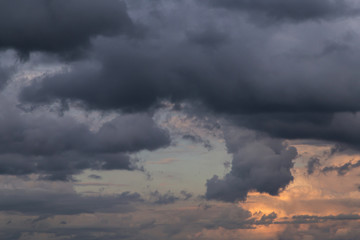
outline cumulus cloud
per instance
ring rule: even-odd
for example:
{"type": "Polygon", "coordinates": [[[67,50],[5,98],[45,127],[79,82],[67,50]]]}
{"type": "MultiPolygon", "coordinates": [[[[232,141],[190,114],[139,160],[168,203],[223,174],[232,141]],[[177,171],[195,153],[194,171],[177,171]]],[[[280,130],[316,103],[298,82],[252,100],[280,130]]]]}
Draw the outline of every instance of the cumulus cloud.
{"type": "Polygon", "coordinates": [[[135,160],[129,154],[144,150],[154,150],[169,145],[170,141],[168,133],[164,130],[160,129],[149,115],[140,114],[119,116],[101,126],[99,130],[95,132],[91,131],[87,125],[79,122],[70,117],[65,116],[60,118],[44,114],[23,113],[18,109],[8,106],[3,102],[3,107],[8,111],[0,113],[0,128],[3,134],[0,138],[0,173],[18,175],[35,173],[40,174],[45,178],[52,180],[68,180],[72,175],[80,172],[85,169],[101,169],[105,170],[122,169],[132,170],[136,168],[135,160]]]}
{"type": "Polygon", "coordinates": [[[344,151],[346,148],[359,149],[359,144],[358,133],[360,129],[359,120],[359,114],[347,112],[327,113],[265,113],[250,115],[242,115],[234,117],[233,119],[236,124],[244,126],[260,131],[265,132],[276,138],[297,139],[312,139],[323,140],[337,143],[336,146],[332,151],[333,154],[339,151],[344,151]]]}
{"type": "MultiPolygon", "coordinates": [[[[146,4],[139,19],[148,25],[148,37],[140,41],[131,39],[115,38],[101,38],[94,41],[89,59],[71,64],[70,68],[57,74],[46,74],[35,80],[21,92],[20,98],[23,102],[36,105],[50,104],[57,101],[82,103],[86,109],[109,110],[120,110],[126,112],[144,112],[161,107],[164,100],[176,104],[187,102],[201,107],[202,112],[213,113],[217,116],[225,115],[237,125],[265,132],[276,138],[306,139],[315,139],[331,141],[352,145],[357,143],[357,134],[351,130],[359,127],[356,115],[352,114],[360,109],[359,84],[356,80],[360,77],[355,63],[360,59],[360,55],[356,48],[357,37],[350,33],[329,25],[309,24],[309,32],[299,25],[277,29],[262,29],[245,22],[237,24],[239,20],[233,15],[220,16],[209,10],[208,6],[191,2],[192,11],[187,11],[186,4],[180,2],[175,5],[186,14],[186,19],[191,19],[190,24],[181,24],[184,17],[174,14],[170,3],[161,2],[152,8],[146,4]],[[210,22],[194,24],[200,13],[206,15],[210,22]],[[158,14],[156,18],[151,14],[142,13],[149,9],[158,14]]],[[[334,6],[348,4],[337,2],[323,1],[311,3],[306,1],[307,7],[327,5],[334,6]]],[[[280,5],[286,5],[285,1],[278,1],[280,5]]],[[[291,8],[297,4],[290,4],[291,8]]]]}
{"type": "MultiPolygon", "coordinates": [[[[0,4],[0,50],[12,49],[28,59],[29,66],[42,65],[42,61],[34,61],[33,56],[41,56],[59,65],[56,71],[40,70],[41,74],[31,72],[15,74],[6,94],[12,102],[0,101],[0,174],[21,176],[33,173],[43,180],[72,180],[73,175],[86,170],[141,169],[137,164],[136,154],[144,150],[153,151],[170,145],[170,135],[153,120],[154,112],[161,114],[163,106],[173,106],[173,112],[196,116],[207,125],[208,118],[222,121],[217,128],[217,121],[209,131],[224,132],[218,142],[209,142],[205,136],[195,131],[180,132],[177,137],[215,149],[224,141],[228,152],[232,157],[230,172],[207,179],[205,199],[229,202],[244,201],[252,191],[270,194],[269,199],[283,191],[293,180],[292,171],[298,151],[287,140],[317,140],[338,145],[329,154],[334,154],[346,148],[360,150],[360,116],[360,89],[358,65],[360,58],[357,17],[359,10],[354,1],[336,0],[225,0],[221,1],[135,0],[66,0],[22,0],[17,1],[3,0],[0,4]],[[66,109],[84,117],[84,110],[111,113],[117,117],[102,123],[95,132],[88,125],[65,112],[63,117],[55,116],[41,108],[60,102],[66,109]],[[15,107],[17,90],[21,104],[39,107],[24,113],[15,107]],[[130,37],[139,33],[138,24],[144,31],[144,38],[130,37]],[[74,61],[63,61],[59,56],[70,58],[74,61]]],[[[198,212],[184,203],[182,211],[189,207],[191,215],[170,209],[180,201],[192,199],[193,194],[183,191],[178,194],[155,191],[150,194],[150,208],[166,208],[159,218],[143,219],[147,215],[140,211],[137,221],[142,224],[125,224],[134,216],[125,216],[120,226],[71,229],[68,219],[59,221],[64,229],[35,230],[31,228],[1,233],[1,238],[8,239],[47,237],[77,239],[147,239],[152,235],[156,239],[202,238],[202,231],[234,231],[281,223],[276,212],[257,213],[256,217],[246,210],[234,207],[220,211],[226,205],[210,207],[206,202],[198,212]],[[153,234],[136,234],[139,229],[153,234]]],[[[0,201],[0,210],[34,215],[35,224],[41,223],[47,215],[74,215],[97,212],[110,214],[112,209],[122,212],[122,207],[132,209],[128,203],[142,201],[138,194],[125,193],[115,196],[89,197],[73,194],[38,192],[34,193],[4,190],[0,192],[4,196],[0,201]]],[[[305,238],[311,236],[317,239],[339,239],[333,226],[316,226],[298,231],[296,224],[322,223],[331,224],[336,221],[358,221],[358,215],[343,215],[324,216],[300,215],[290,219],[286,230],[278,235],[278,239],[305,238]]],[[[340,176],[360,166],[358,162],[350,162],[345,165],[324,167],[321,172],[336,171],[340,176]]],[[[10,71],[0,67],[0,88],[8,87],[10,71]]],[[[319,167],[320,161],[313,157],[306,165],[309,176],[319,167]]],[[[102,187],[107,184],[82,183],[89,188],[102,187]]],[[[157,164],[172,162],[170,158],[162,156],[157,164]]],[[[344,234],[343,239],[356,239],[356,234],[344,234]]],[[[96,175],[89,175],[90,179],[101,179],[96,175]]]]}
{"type": "Polygon", "coordinates": [[[105,0],[100,2],[95,0],[75,0],[67,1],[55,0],[51,1],[37,0],[28,1],[24,0],[14,2],[10,0],[6,0],[0,2],[0,32],[2,33],[0,39],[0,48],[3,49],[11,48],[17,50],[21,55],[25,56],[32,51],[42,51],[56,53],[64,53],[82,49],[90,44],[90,40],[97,36],[109,36],[124,33],[130,33],[134,27],[133,23],[127,13],[126,6],[123,2],[115,0],[105,0]]]}
{"type": "Polygon", "coordinates": [[[247,194],[251,191],[257,191],[263,193],[268,193],[272,195],[276,195],[292,181],[293,177],[290,170],[293,166],[293,160],[297,157],[297,152],[296,148],[289,146],[280,140],[257,136],[256,133],[239,129],[229,129],[225,131],[225,138],[228,151],[233,157],[231,171],[222,178],[215,176],[207,181],[206,185],[207,187],[206,198],[211,199],[225,201],[229,202],[242,201],[246,200],[247,194]]]}

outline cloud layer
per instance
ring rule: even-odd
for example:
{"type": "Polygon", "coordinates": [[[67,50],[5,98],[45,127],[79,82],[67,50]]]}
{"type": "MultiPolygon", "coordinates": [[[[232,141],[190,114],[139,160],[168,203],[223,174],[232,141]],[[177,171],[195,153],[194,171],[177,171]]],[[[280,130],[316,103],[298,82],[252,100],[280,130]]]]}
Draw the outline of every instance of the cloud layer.
{"type": "Polygon", "coordinates": [[[115,0],[93,1],[73,0],[64,2],[59,0],[48,1],[40,0],[36,0],[30,1],[22,0],[15,3],[9,0],[5,0],[0,3],[0,11],[1,19],[0,30],[2,33],[0,39],[0,49],[11,48],[17,50],[23,57],[34,51],[42,51],[56,53],[70,53],[77,50],[82,50],[83,47],[89,45],[92,38],[99,36],[107,36],[116,35],[122,33],[130,33],[133,27],[133,23],[127,14],[125,3],[115,0]]]}
{"type": "Polygon", "coordinates": [[[4,101],[3,108],[8,110],[0,115],[0,128],[3,134],[0,140],[0,173],[18,175],[36,173],[40,174],[49,179],[58,180],[65,180],[87,168],[108,170],[119,169],[131,170],[136,168],[136,163],[129,154],[144,150],[150,151],[170,145],[169,133],[157,126],[149,115],[144,114],[120,116],[102,125],[98,132],[90,131],[89,126],[69,117],[56,118],[52,116],[23,113],[18,109],[8,106],[4,101]]]}
{"type": "Polygon", "coordinates": [[[348,1],[340,0],[306,0],[302,1],[292,0],[288,1],[284,0],[275,0],[271,1],[261,0],[238,0],[240,1],[232,0],[226,0],[222,1],[210,0],[209,3],[216,7],[221,7],[229,9],[242,11],[242,12],[251,14],[253,19],[264,17],[268,20],[281,22],[282,21],[299,22],[311,20],[327,20],[342,17],[348,17],[359,13],[358,9],[354,9],[348,1]]]}
{"type": "Polygon", "coordinates": [[[1,239],[97,239],[248,239],[355,239],[358,233],[358,183],[360,137],[359,26],[359,3],[349,0],[206,0],[202,1],[154,0],[17,0],[2,0],[0,6],[0,177],[5,180],[0,188],[0,226],[6,230],[0,234],[1,239]],[[201,182],[201,190],[195,186],[184,186],[191,178],[201,182]],[[57,184],[71,186],[72,191],[62,193],[57,184]],[[148,173],[148,178],[135,175],[133,169],[148,173]],[[27,187],[18,189],[16,185],[20,178],[27,187]],[[189,156],[196,151],[199,156],[189,156]],[[120,172],[105,170],[129,170],[120,172]]]}

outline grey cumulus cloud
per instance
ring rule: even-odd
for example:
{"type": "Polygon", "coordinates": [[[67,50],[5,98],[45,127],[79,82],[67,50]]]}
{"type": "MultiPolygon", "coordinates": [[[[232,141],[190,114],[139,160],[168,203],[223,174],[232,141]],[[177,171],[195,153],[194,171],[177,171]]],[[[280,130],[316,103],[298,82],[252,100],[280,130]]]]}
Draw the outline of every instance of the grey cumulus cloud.
{"type": "Polygon", "coordinates": [[[250,115],[239,115],[232,118],[235,124],[236,124],[267,133],[276,138],[299,139],[311,139],[324,140],[334,142],[340,147],[332,150],[332,154],[350,147],[354,149],[359,149],[359,133],[360,127],[358,114],[348,112],[326,113],[312,112],[314,113],[304,112],[294,113],[284,112],[279,113],[262,113],[250,115]]]}
{"type": "MultiPolygon", "coordinates": [[[[310,30],[299,24],[282,26],[282,28],[262,28],[245,21],[240,22],[236,14],[220,16],[208,5],[190,1],[191,11],[181,2],[171,2],[185,15],[178,16],[165,2],[161,1],[152,9],[147,4],[138,20],[147,26],[147,38],[139,40],[118,37],[110,38],[99,38],[94,40],[88,59],[72,63],[68,69],[54,74],[44,74],[33,81],[20,92],[19,99],[24,103],[37,106],[47,105],[59,101],[79,104],[85,108],[103,111],[115,110],[127,113],[148,112],[163,106],[164,101],[179,105],[184,102],[199,108],[202,114],[226,119],[235,126],[251,129],[258,134],[268,136],[263,139],[251,140],[248,145],[242,145],[242,140],[225,139],[229,153],[233,155],[231,172],[223,177],[215,176],[207,181],[206,198],[232,202],[246,199],[248,192],[255,191],[276,195],[294,179],[291,173],[297,149],[282,144],[282,139],[313,139],[329,141],[360,149],[359,142],[360,131],[359,116],[353,113],[360,110],[360,91],[358,64],[360,55],[356,47],[357,38],[324,23],[308,22],[310,30]],[[200,13],[210,20],[205,23],[197,21],[200,13]],[[328,41],[338,35],[343,36],[335,40],[328,41]],[[183,24],[184,19],[188,20],[189,24],[183,24]]],[[[306,21],[349,16],[356,13],[356,8],[343,1],[293,1],[289,2],[281,1],[239,1],[240,7],[251,15],[258,13],[274,20],[306,21]]],[[[119,169],[123,162],[109,160],[98,169],[119,169]]],[[[111,142],[99,149],[114,154],[111,142]]],[[[191,140],[199,142],[199,138],[187,136],[191,140]]],[[[211,146],[204,142],[205,147],[211,146]]]]}
{"type": "Polygon", "coordinates": [[[246,49],[249,42],[242,42],[241,38],[238,43],[214,52],[204,51],[200,48],[185,44],[180,51],[179,47],[181,43],[170,42],[165,38],[155,43],[157,47],[153,49],[151,40],[133,44],[130,40],[122,39],[97,41],[96,46],[94,63],[74,64],[71,70],[54,75],[45,75],[35,81],[21,92],[20,99],[24,102],[35,104],[48,104],[58,100],[80,102],[89,108],[103,110],[110,110],[119,109],[130,112],[145,111],[153,107],[159,106],[159,102],[166,100],[178,103],[184,101],[199,101],[207,108],[220,113],[234,114],[245,113],[268,113],[271,118],[277,113],[288,114],[297,114],[304,118],[312,114],[325,119],[335,112],[356,111],[360,109],[360,98],[356,92],[360,87],[354,80],[358,75],[355,65],[347,65],[335,56],[329,57],[330,63],[324,63],[320,60],[312,59],[307,62],[290,61],[284,57],[278,58],[276,62],[271,55],[278,54],[270,49],[261,49],[263,55],[257,56],[259,49],[255,48],[246,49]],[[318,85],[325,87],[326,91],[317,92],[318,85]],[[344,79],[341,83],[335,80],[340,76],[344,79]],[[244,54],[236,54],[234,49],[238,49],[244,54]],[[308,64],[318,65],[316,69],[308,64]]]}
{"type": "Polygon", "coordinates": [[[287,240],[291,239],[342,240],[357,240],[360,235],[358,208],[359,204],[358,181],[352,178],[360,168],[360,162],[355,156],[360,152],[360,28],[358,23],[360,2],[355,0],[0,0],[0,229],[0,239],[11,240],[55,239],[99,240],[260,239],[287,240]],[[354,156],[352,161],[339,163],[344,155],[354,156]],[[143,197],[137,193],[146,191],[147,195],[143,197]]]}
{"type": "Polygon", "coordinates": [[[68,180],[71,175],[78,173],[85,169],[101,169],[105,170],[122,169],[136,169],[134,160],[129,154],[144,150],[153,150],[170,145],[169,133],[158,127],[150,116],[140,114],[120,116],[106,123],[96,132],[92,132],[87,125],[80,123],[69,117],[58,118],[45,115],[34,116],[30,113],[22,113],[17,109],[8,106],[4,105],[7,110],[6,115],[0,113],[0,129],[3,134],[0,138],[0,174],[8,174],[17,175],[35,173],[43,175],[46,179],[55,180],[68,180]]]}
{"type": "Polygon", "coordinates": [[[222,178],[215,176],[207,181],[206,185],[207,187],[206,198],[209,199],[225,201],[229,202],[242,201],[246,200],[248,192],[255,191],[276,195],[292,181],[293,177],[290,171],[293,166],[293,161],[297,155],[297,150],[293,147],[288,146],[280,140],[271,139],[266,137],[264,138],[248,131],[243,131],[232,128],[225,133],[225,138],[228,150],[233,156],[231,171],[222,178]]]}
{"type": "MultiPolygon", "coordinates": [[[[199,114],[227,120],[229,125],[234,125],[235,133],[225,132],[225,139],[228,152],[233,156],[231,171],[223,177],[215,176],[207,181],[206,198],[232,202],[245,199],[251,190],[276,195],[294,179],[290,172],[297,154],[296,149],[285,144],[284,139],[313,139],[332,142],[359,149],[360,131],[359,116],[356,112],[360,110],[360,89],[358,65],[360,54],[358,47],[359,38],[350,32],[356,30],[350,17],[358,14],[358,9],[347,1],[333,0],[272,0],[210,1],[210,6],[196,1],[136,1],[128,10],[123,3],[114,0],[98,1],[53,1],[49,2],[36,0],[32,11],[24,11],[6,16],[9,20],[0,24],[0,30],[11,25],[10,35],[0,35],[0,45],[5,49],[15,49],[21,52],[37,51],[57,53],[84,47],[91,41],[92,48],[86,49],[87,57],[74,62],[69,62],[66,68],[50,74],[46,73],[28,81],[18,96],[22,103],[38,106],[50,105],[55,102],[74,103],[88,110],[109,111],[119,111],[127,116],[117,118],[105,124],[96,132],[91,132],[85,125],[73,122],[65,117],[60,120],[34,119],[30,121],[9,114],[0,120],[0,128],[5,134],[0,137],[0,171],[4,174],[22,174],[35,173],[44,174],[45,179],[64,179],[85,169],[133,169],[131,154],[144,150],[155,150],[169,145],[169,137],[147,114],[164,106],[164,101],[177,106],[185,103],[201,110],[199,114]],[[275,25],[281,22],[296,22],[304,24],[283,24],[279,27],[262,28],[247,21],[235,14],[220,14],[214,7],[238,9],[253,18],[265,19],[275,25]],[[147,32],[146,38],[136,39],[117,36],[133,27],[133,22],[138,22],[146,26],[147,32]],[[35,34],[17,30],[22,27],[29,29],[34,24],[41,33],[35,34]],[[240,128],[251,129],[251,134],[243,138],[240,128]],[[330,23],[324,20],[344,18],[344,22],[338,21],[330,23]],[[53,29],[45,24],[53,22],[59,24],[53,29]],[[56,20],[47,20],[49,10],[56,20]],[[69,22],[61,18],[66,14],[69,22]],[[81,9],[74,14],[72,9],[81,9]]],[[[15,5],[9,1],[3,1],[4,15],[16,12],[15,5]]],[[[211,147],[206,140],[189,134],[185,139],[203,143],[205,147],[211,147]]],[[[175,201],[177,197],[168,195],[164,199],[158,194],[154,194],[163,203],[175,201]]],[[[316,161],[309,163],[309,173],[313,172],[316,161]]],[[[31,5],[23,0],[20,4],[31,5]]]]}
{"type": "Polygon", "coordinates": [[[12,48],[18,51],[23,55],[27,55],[32,51],[42,51],[56,53],[64,53],[82,49],[90,44],[90,39],[99,36],[108,36],[131,32],[134,26],[128,15],[124,2],[113,0],[105,0],[101,1],[93,0],[70,0],[66,1],[56,0],[49,1],[45,0],[20,0],[15,2],[10,0],[5,0],[0,2],[0,49],[12,48]]]}

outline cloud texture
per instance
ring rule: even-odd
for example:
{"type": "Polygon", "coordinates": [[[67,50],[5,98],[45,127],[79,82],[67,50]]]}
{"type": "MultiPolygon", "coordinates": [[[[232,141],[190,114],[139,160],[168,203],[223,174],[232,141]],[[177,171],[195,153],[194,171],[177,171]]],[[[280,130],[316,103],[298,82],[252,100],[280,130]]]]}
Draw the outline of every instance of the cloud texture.
{"type": "MultiPolygon", "coordinates": [[[[17,0],[2,0],[0,7],[0,175],[35,179],[39,182],[74,180],[83,173],[98,184],[83,185],[85,194],[61,194],[49,191],[22,192],[6,185],[0,191],[4,196],[0,201],[0,224],[13,223],[1,217],[15,212],[40,218],[31,224],[49,223],[60,216],[73,215],[60,226],[77,217],[87,219],[81,229],[59,228],[34,230],[33,226],[5,231],[1,237],[5,239],[72,239],[150,239],[208,239],[226,235],[230,239],[245,237],[258,240],[258,236],[242,235],[236,230],[282,228],[268,239],[287,239],[292,236],[302,239],[354,239],[359,213],[339,212],[313,212],[296,214],[288,210],[258,209],[245,210],[231,203],[245,202],[254,196],[278,199],[295,184],[295,177],[304,176],[308,179],[325,178],[335,172],[343,178],[356,176],[360,161],[337,159],[346,154],[356,156],[360,148],[360,107],[359,3],[349,0],[182,0],[17,0]],[[139,185],[134,175],[124,175],[128,184],[113,184],[119,187],[137,188],[148,192],[149,204],[138,194],[123,193],[94,197],[94,191],[100,194],[107,193],[105,188],[93,189],[109,176],[104,170],[146,170],[139,163],[151,158],[155,164],[145,164],[154,170],[157,189],[151,189],[150,177],[139,185]],[[217,159],[220,165],[227,160],[223,148],[233,158],[223,174],[199,171],[198,181],[202,180],[203,192],[189,193],[186,188],[170,185],[174,182],[183,183],[179,172],[186,174],[205,155],[217,159]],[[158,164],[160,159],[176,159],[178,176],[169,170],[172,164],[158,164]],[[199,154],[198,161],[189,155],[200,144],[209,151],[199,154]],[[309,142],[330,146],[326,153],[316,152],[309,142]],[[120,214],[114,223],[99,219],[109,219],[113,208],[120,214]],[[343,232],[336,232],[335,221],[344,224],[343,232]],[[87,215],[102,214],[95,223],[87,215]],[[162,174],[169,180],[161,182],[156,177],[162,174]],[[301,224],[316,224],[311,228],[301,228],[301,224]],[[171,125],[170,120],[184,115],[171,125]],[[143,206],[130,208],[132,202],[143,206]],[[326,174],[314,174],[317,169],[326,174]],[[116,230],[118,222],[123,228],[116,230]],[[18,56],[16,61],[8,56],[18,56]]],[[[356,200],[358,196],[357,182],[346,185],[346,191],[356,200]]],[[[340,196],[345,193],[333,188],[329,196],[340,196]]]]}

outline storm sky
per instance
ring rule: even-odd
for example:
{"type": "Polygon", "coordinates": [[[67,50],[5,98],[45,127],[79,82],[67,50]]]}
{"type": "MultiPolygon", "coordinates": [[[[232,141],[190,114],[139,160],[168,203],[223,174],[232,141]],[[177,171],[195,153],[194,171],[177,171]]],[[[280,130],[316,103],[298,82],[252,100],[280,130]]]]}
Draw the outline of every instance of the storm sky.
{"type": "Polygon", "coordinates": [[[333,240],[356,240],[360,234],[360,67],[360,2],[355,0],[0,0],[0,195],[0,239],[9,240],[214,240],[333,240]]]}

